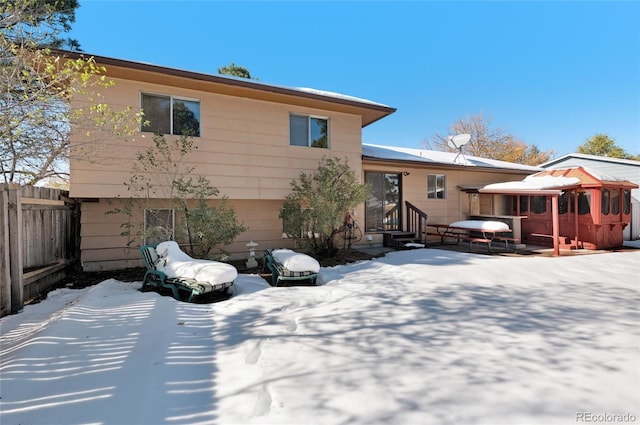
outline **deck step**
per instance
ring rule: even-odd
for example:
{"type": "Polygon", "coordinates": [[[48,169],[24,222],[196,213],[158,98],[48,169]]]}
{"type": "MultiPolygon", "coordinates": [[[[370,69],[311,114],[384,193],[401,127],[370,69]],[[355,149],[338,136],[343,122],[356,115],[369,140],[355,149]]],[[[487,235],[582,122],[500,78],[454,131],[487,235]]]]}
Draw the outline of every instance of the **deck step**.
{"type": "Polygon", "coordinates": [[[559,244],[559,249],[568,250],[575,250],[579,248],[573,243],[569,244],[559,244]]]}
{"type": "Polygon", "coordinates": [[[415,233],[411,232],[406,232],[399,231],[395,232],[384,232],[383,244],[385,247],[398,248],[403,248],[405,244],[410,243],[421,243],[420,239],[416,237],[415,233]]]}
{"type": "MultiPolygon", "coordinates": [[[[538,243],[545,246],[549,245],[552,246],[553,244],[553,235],[537,233],[533,233],[526,236],[526,241],[530,243],[538,243]]],[[[571,245],[571,242],[568,237],[563,236],[559,236],[558,241],[560,245],[571,245]]]]}

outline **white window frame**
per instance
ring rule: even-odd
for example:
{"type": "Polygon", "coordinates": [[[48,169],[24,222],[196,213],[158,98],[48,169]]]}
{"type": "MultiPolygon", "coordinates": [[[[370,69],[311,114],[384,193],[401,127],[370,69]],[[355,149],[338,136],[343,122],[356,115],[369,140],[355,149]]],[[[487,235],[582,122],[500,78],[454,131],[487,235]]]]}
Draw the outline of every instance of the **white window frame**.
{"type": "Polygon", "coordinates": [[[446,193],[446,174],[427,174],[427,199],[443,199],[443,200],[447,198],[446,193]],[[429,184],[430,177],[435,177],[435,188],[431,188],[429,184]],[[439,198],[438,193],[442,192],[443,196],[439,198]]]}

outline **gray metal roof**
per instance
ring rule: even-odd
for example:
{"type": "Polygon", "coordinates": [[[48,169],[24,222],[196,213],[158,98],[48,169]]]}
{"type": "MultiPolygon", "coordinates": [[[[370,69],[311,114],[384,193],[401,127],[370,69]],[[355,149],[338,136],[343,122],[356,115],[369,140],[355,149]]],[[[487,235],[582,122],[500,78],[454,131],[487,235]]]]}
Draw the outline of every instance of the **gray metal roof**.
{"type": "Polygon", "coordinates": [[[543,170],[539,167],[502,161],[477,157],[468,155],[460,156],[456,153],[439,151],[408,148],[387,146],[368,144],[363,144],[362,149],[363,158],[368,158],[393,161],[399,161],[430,164],[466,168],[487,168],[499,170],[511,170],[524,171],[533,173],[543,170]]]}
{"type": "Polygon", "coordinates": [[[588,160],[593,161],[614,163],[627,165],[636,166],[640,167],[640,161],[602,156],[578,153],[570,153],[546,162],[540,165],[541,167],[546,168],[550,167],[556,164],[561,163],[567,160],[572,158],[588,160]]]}

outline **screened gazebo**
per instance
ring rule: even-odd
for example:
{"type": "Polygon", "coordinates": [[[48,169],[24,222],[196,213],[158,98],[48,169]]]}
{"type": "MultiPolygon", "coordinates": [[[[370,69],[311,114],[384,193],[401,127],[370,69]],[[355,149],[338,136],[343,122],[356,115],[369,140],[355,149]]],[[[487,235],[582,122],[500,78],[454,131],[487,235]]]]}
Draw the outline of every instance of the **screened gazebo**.
{"type": "Polygon", "coordinates": [[[522,217],[521,224],[523,242],[536,245],[552,245],[557,256],[559,249],[605,249],[623,246],[623,231],[631,220],[631,190],[639,187],[634,183],[580,167],[572,167],[564,169],[549,169],[527,177],[521,181],[490,184],[477,191],[481,193],[502,195],[507,197],[505,213],[522,217]]]}

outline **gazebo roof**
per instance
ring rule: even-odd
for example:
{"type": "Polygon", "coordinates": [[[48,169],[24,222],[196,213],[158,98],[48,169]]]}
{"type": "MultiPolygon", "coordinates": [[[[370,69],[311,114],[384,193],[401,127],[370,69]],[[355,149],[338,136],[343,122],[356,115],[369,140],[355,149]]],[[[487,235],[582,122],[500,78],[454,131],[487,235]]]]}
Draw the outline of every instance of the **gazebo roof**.
{"type": "Polygon", "coordinates": [[[477,190],[482,193],[525,194],[536,194],[545,195],[558,194],[563,190],[580,187],[585,188],[604,187],[602,186],[613,185],[634,188],[639,187],[636,184],[601,172],[597,172],[581,167],[572,167],[563,169],[550,169],[531,175],[520,181],[515,181],[490,184],[477,190]]]}

